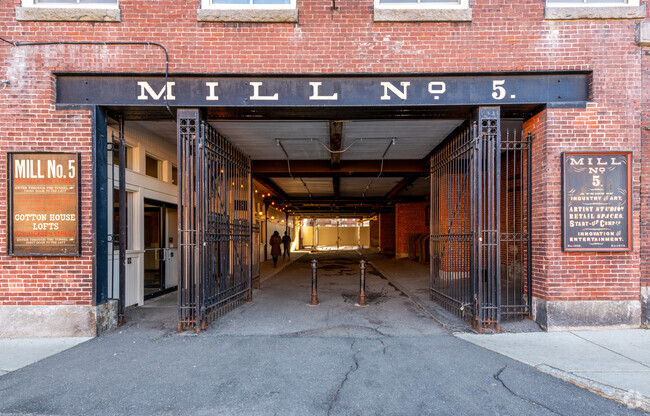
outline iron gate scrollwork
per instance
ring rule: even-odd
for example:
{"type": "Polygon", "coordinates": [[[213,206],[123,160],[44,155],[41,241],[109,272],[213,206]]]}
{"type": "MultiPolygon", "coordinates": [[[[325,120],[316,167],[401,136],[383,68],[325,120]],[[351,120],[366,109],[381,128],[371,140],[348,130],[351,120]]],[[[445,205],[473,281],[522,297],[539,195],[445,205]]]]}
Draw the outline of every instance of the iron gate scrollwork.
{"type": "Polygon", "coordinates": [[[437,148],[431,159],[430,284],[430,297],[457,314],[466,318],[479,330],[490,327],[498,328],[503,317],[524,316],[530,314],[530,163],[531,135],[523,139],[520,132],[507,132],[502,141],[499,107],[480,107],[471,123],[465,123],[456,134],[437,148]]]}
{"type": "Polygon", "coordinates": [[[251,298],[251,282],[253,267],[252,244],[252,193],[251,160],[201,118],[198,110],[178,110],[179,198],[181,204],[179,215],[180,258],[179,265],[179,308],[178,329],[193,328],[198,332],[215,319],[251,298]]]}

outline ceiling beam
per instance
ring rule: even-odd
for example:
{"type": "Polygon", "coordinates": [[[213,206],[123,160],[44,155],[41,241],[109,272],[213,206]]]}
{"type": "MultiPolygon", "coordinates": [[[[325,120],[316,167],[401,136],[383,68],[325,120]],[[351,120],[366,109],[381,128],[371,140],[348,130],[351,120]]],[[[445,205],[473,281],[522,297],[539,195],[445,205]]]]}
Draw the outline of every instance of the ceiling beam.
{"type": "Polygon", "coordinates": [[[332,120],[329,123],[330,147],[331,154],[330,159],[330,165],[331,169],[336,170],[340,168],[342,143],[342,129],[343,125],[340,121],[332,120]]]}
{"type": "Polygon", "coordinates": [[[393,199],[396,195],[409,186],[416,180],[419,178],[416,176],[410,176],[404,178],[397,184],[386,194],[385,198],[388,199],[393,199]]]}
{"type": "Polygon", "coordinates": [[[333,177],[332,179],[333,183],[334,199],[334,200],[338,200],[341,198],[340,185],[340,177],[333,177]]]}
{"type": "Polygon", "coordinates": [[[263,177],[259,178],[259,177],[254,178],[260,182],[260,183],[268,188],[269,188],[281,198],[281,199],[286,200],[290,199],[290,198],[274,181],[269,178],[263,177]]]}
{"type": "MultiPolygon", "coordinates": [[[[252,160],[252,168],[254,177],[328,177],[369,177],[376,176],[381,170],[381,160],[341,160],[339,169],[331,169],[331,160],[291,160],[291,172],[289,172],[286,160],[252,160]]],[[[402,160],[390,159],[384,161],[382,177],[426,176],[429,172],[425,165],[424,160],[414,159],[406,159],[402,160]]]]}

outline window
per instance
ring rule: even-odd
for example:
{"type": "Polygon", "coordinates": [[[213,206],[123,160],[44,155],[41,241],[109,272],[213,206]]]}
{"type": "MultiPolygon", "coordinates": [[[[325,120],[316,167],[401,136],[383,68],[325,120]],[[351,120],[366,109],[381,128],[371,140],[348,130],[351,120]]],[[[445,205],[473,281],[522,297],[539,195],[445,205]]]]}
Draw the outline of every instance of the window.
{"type": "Polygon", "coordinates": [[[296,9],[296,0],[202,0],[202,8],[234,9],[296,9]]]}
{"type": "Polygon", "coordinates": [[[450,8],[468,8],[468,0],[375,0],[375,7],[378,8],[405,9],[427,9],[450,8]]]}
{"type": "Polygon", "coordinates": [[[63,21],[80,22],[95,22],[108,23],[121,21],[121,12],[118,6],[118,0],[22,0],[22,7],[15,7],[17,21],[50,21],[59,22],[63,21]]]}
{"type": "Polygon", "coordinates": [[[155,178],[161,178],[161,167],[162,163],[158,160],[146,154],[146,158],[145,175],[155,178]]]}
{"type": "Polygon", "coordinates": [[[548,6],[559,7],[573,7],[596,6],[639,6],[639,0],[547,0],[546,2],[548,6]]]}
{"type": "Polygon", "coordinates": [[[645,5],[640,5],[640,0],[546,0],[545,17],[546,20],[574,20],[587,19],[591,20],[598,19],[644,19],[646,15],[645,5]]]}
{"type": "Polygon", "coordinates": [[[116,8],[118,4],[118,0],[23,0],[23,6],[28,7],[73,7],[96,8],[116,8]]]}
{"type": "Polygon", "coordinates": [[[174,165],[172,165],[172,169],[171,182],[173,185],[178,185],[178,168],[174,165]]]}

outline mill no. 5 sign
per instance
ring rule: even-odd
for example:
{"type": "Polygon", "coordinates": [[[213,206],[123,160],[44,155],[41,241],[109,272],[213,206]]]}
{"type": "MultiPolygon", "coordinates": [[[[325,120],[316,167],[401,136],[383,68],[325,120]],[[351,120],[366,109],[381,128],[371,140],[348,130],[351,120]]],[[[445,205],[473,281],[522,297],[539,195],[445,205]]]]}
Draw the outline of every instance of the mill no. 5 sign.
{"type": "Polygon", "coordinates": [[[27,256],[73,256],[80,255],[79,220],[79,155],[75,153],[8,153],[9,186],[8,201],[10,223],[8,251],[10,255],[27,256]]]}
{"type": "Polygon", "coordinates": [[[632,218],[630,209],[632,205],[632,152],[566,152],[562,154],[563,221],[563,251],[632,251],[632,218]]]}

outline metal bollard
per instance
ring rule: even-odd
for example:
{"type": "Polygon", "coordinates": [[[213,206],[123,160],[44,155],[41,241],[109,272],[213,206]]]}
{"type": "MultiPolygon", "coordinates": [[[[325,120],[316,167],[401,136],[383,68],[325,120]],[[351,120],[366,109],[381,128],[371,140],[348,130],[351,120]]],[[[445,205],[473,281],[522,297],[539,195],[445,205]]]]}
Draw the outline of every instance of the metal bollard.
{"type": "Polygon", "coordinates": [[[366,301],[365,286],[366,268],[366,264],[365,260],[362,259],[360,262],[360,289],[358,306],[367,306],[366,301]]]}
{"type": "Polygon", "coordinates": [[[309,304],[311,306],[315,306],[319,305],[319,302],[317,294],[317,269],[318,261],[314,258],[311,263],[312,271],[312,291],[311,300],[309,304]]]}

